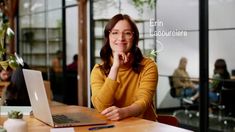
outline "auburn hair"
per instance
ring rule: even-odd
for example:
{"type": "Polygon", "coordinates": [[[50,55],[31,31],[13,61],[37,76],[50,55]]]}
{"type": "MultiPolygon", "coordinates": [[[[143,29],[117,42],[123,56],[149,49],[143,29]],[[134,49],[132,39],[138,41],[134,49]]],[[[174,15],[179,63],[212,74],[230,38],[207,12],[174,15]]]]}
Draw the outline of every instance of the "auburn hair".
{"type": "Polygon", "coordinates": [[[116,24],[117,23],[121,20],[126,20],[130,24],[132,32],[133,32],[133,44],[130,50],[130,52],[133,58],[132,68],[134,72],[139,73],[141,69],[141,64],[140,64],[143,58],[143,55],[140,50],[138,46],[139,38],[139,32],[137,27],[135,23],[128,15],[124,14],[117,14],[109,20],[109,21],[106,25],[104,31],[104,44],[102,48],[101,47],[100,55],[101,59],[103,62],[103,63],[99,65],[99,66],[105,74],[106,76],[109,74],[112,64],[111,64],[112,50],[110,46],[109,39],[109,34],[110,32],[116,24]]]}

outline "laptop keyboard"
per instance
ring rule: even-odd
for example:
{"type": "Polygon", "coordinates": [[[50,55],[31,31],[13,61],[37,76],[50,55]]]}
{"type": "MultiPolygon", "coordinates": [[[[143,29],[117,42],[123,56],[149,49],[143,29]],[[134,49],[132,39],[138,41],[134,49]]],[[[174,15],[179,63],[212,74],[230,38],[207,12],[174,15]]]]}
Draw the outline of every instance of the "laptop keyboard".
{"type": "Polygon", "coordinates": [[[74,120],[64,115],[53,115],[52,118],[53,116],[53,121],[58,124],[71,123],[77,123],[80,121],[74,120]]]}

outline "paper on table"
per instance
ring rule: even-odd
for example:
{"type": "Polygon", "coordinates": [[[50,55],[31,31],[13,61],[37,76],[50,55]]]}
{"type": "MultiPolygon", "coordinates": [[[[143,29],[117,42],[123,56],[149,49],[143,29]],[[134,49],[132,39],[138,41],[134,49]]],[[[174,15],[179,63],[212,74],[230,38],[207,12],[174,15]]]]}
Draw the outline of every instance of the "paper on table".
{"type": "Polygon", "coordinates": [[[74,132],[74,128],[52,128],[51,127],[50,132],[74,132]]]}

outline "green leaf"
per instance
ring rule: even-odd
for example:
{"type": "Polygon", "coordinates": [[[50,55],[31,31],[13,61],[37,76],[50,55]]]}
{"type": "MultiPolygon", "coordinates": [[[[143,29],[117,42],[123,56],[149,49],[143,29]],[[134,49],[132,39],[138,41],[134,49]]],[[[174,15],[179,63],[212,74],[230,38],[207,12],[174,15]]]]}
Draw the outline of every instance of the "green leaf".
{"type": "Polygon", "coordinates": [[[8,118],[13,119],[22,119],[23,117],[23,116],[22,112],[18,111],[10,111],[12,112],[8,112],[8,118]]]}
{"type": "Polygon", "coordinates": [[[7,70],[8,64],[8,62],[6,61],[0,61],[0,63],[1,67],[5,70],[7,70]]]}
{"type": "Polygon", "coordinates": [[[16,60],[16,57],[11,55],[8,60],[9,66],[13,69],[17,69],[15,68],[19,67],[19,65],[16,60]]]}

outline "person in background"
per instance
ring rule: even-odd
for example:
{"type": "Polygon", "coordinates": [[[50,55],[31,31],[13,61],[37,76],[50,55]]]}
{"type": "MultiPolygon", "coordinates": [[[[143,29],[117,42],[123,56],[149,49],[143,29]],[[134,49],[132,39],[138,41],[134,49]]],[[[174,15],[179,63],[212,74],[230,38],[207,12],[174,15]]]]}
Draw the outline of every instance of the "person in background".
{"type": "Polygon", "coordinates": [[[56,73],[61,73],[63,68],[62,67],[62,58],[63,56],[62,51],[58,50],[56,53],[56,59],[55,57],[52,61],[52,71],[56,73]]]}
{"type": "MultiPolygon", "coordinates": [[[[217,93],[220,93],[223,83],[223,80],[226,79],[230,79],[230,75],[227,69],[226,61],[223,59],[218,59],[215,61],[214,68],[214,72],[212,78],[211,80],[210,78],[209,87],[209,101],[212,102],[218,102],[219,100],[219,94],[217,93]]],[[[199,93],[198,91],[195,95],[189,98],[185,99],[186,102],[191,103],[195,101],[195,100],[199,98],[199,93]]]]}
{"type": "Polygon", "coordinates": [[[3,91],[3,93],[1,103],[2,105],[11,106],[31,106],[27,90],[24,78],[22,69],[29,69],[29,66],[25,63],[24,62],[24,66],[21,66],[15,69],[12,73],[11,80],[10,78],[10,83],[3,91]]]}
{"type": "Polygon", "coordinates": [[[5,71],[3,68],[0,68],[0,82],[5,82],[10,81],[11,76],[12,72],[12,70],[9,66],[5,71]]]}
{"type": "Polygon", "coordinates": [[[73,57],[73,62],[68,65],[67,64],[67,69],[65,70],[69,71],[72,71],[77,72],[78,66],[78,56],[76,53],[73,57]]]}
{"type": "Polygon", "coordinates": [[[110,120],[120,120],[125,118],[134,116],[150,120],[156,121],[157,117],[153,103],[153,96],[155,96],[158,79],[158,73],[157,66],[155,62],[149,58],[145,58],[141,52],[138,46],[139,37],[139,33],[138,29],[136,25],[131,18],[127,15],[117,14],[109,21],[105,27],[104,34],[104,44],[100,52],[100,54],[102,61],[100,64],[96,64],[93,69],[91,73],[91,79],[92,101],[93,105],[101,114],[105,116],[110,120]]]}
{"type": "Polygon", "coordinates": [[[52,66],[50,70],[50,77],[51,87],[54,99],[58,101],[59,100],[62,100],[59,98],[63,98],[62,96],[64,92],[64,85],[63,68],[63,52],[60,50],[59,49],[56,53],[56,57],[52,60],[52,66]],[[58,96],[58,99],[57,98],[58,96]]]}
{"type": "Polygon", "coordinates": [[[197,87],[196,86],[190,79],[190,77],[186,69],[187,63],[187,59],[186,57],[182,57],[179,62],[178,68],[176,69],[175,70],[173,74],[173,84],[175,89],[176,87],[176,96],[179,97],[190,97],[194,95],[197,91],[197,87]]]}
{"type": "MultiPolygon", "coordinates": [[[[224,79],[230,79],[230,75],[227,69],[226,61],[223,59],[217,59],[215,62],[214,67],[214,71],[212,79],[210,83],[209,88],[210,92],[216,93],[220,92],[220,91],[222,87],[222,83],[224,79]]],[[[218,101],[218,98],[213,98],[213,97],[214,96],[210,95],[211,97],[210,97],[212,101],[218,101]]]]}

